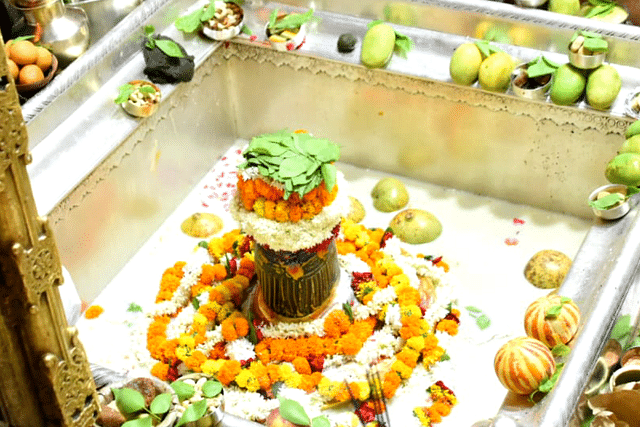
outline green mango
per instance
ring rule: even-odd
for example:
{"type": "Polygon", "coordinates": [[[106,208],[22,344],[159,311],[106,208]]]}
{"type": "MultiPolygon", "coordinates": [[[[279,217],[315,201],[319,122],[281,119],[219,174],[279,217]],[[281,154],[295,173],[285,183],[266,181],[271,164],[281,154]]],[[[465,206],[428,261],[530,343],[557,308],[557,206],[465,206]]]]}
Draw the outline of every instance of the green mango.
{"type": "Polygon", "coordinates": [[[586,85],[586,78],[582,72],[569,64],[564,64],[557,69],[554,75],[553,82],[550,91],[550,97],[552,102],[559,105],[569,105],[574,103],[581,97],[586,85]]]}
{"type": "Polygon", "coordinates": [[[572,15],[579,15],[580,11],[580,0],[549,0],[548,7],[549,11],[563,14],[572,15]]]}
{"type": "Polygon", "coordinates": [[[630,138],[635,135],[640,134],[640,120],[637,120],[627,127],[625,134],[625,138],[630,138]]]}
{"type": "Polygon", "coordinates": [[[631,152],[618,154],[608,164],[605,171],[605,176],[608,181],[614,184],[620,184],[630,186],[640,186],[640,154],[631,152]]]}
{"type": "Polygon", "coordinates": [[[627,153],[632,152],[640,154],[640,135],[635,135],[631,137],[625,140],[625,141],[622,145],[619,151],[619,153],[627,153]]]}
{"type": "Polygon", "coordinates": [[[599,110],[605,110],[611,107],[622,87],[622,80],[616,68],[610,65],[605,64],[592,71],[587,79],[586,94],[587,103],[592,107],[599,110]]]}
{"type": "Polygon", "coordinates": [[[361,62],[366,66],[370,68],[380,68],[385,66],[391,58],[395,45],[396,38],[395,31],[389,24],[380,23],[370,28],[366,33],[363,39],[361,53],[361,62]]]}
{"type": "Polygon", "coordinates": [[[508,89],[510,82],[510,77],[515,65],[514,59],[508,54],[504,52],[495,52],[485,59],[484,59],[480,65],[478,76],[478,82],[483,89],[496,92],[504,92],[508,89]]]}
{"type": "Polygon", "coordinates": [[[471,86],[478,78],[479,69],[482,62],[482,55],[477,46],[473,43],[466,43],[459,45],[454,52],[451,59],[449,69],[452,80],[461,85],[471,86]]]}

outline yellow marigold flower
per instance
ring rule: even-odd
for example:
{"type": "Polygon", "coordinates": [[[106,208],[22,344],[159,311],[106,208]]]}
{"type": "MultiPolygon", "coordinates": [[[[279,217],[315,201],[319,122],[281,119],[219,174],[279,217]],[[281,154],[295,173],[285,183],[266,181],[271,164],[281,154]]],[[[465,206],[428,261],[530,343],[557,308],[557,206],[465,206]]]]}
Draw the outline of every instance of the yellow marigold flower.
{"type": "Polygon", "coordinates": [[[265,198],[261,197],[255,200],[253,207],[254,212],[258,215],[262,217],[266,216],[265,215],[265,198]]]}
{"type": "Polygon", "coordinates": [[[208,321],[207,317],[200,313],[196,313],[193,318],[193,321],[194,325],[205,325],[209,322],[208,321]]]}
{"type": "Polygon", "coordinates": [[[297,388],[299,388],[298,387],[302,381],[302,375],[296,372],[294,372],[289,376],[285,378],[285,383],[288,387],[297,388]]]}
{"type": "Polygon", "coordinates": [[[445,352],[443,348],[437,345],[436,347],[428,351],[423,351],[423,364],[425,369],[429,370],[431,366],[439,361],[445,352]]]}
{"type": "Polygon", "coordinates": [[[391,369],[399,374],[401,378],[406,379],[410,377],[412,373],[412,369],[401,361],[397,360],[392,364],[391,369]]]}
{"type": "Polygon", "coordinates": [[[423,407],[418,407],[414,408],[414,415],[416,416],[423,427],[431,427],[432,425],[431,421],[427,413],[423,407]]]}
{"type": "Polygon", "coordinates": [[[354,241],[358,238],[358,233],[360,230],[360,225],[355,223],[348,219],[344,219],[342,226],[343,235],[346,240],[354,241]]]}
{"type": "Polygon", "coordinates": [[[421,317],[422,315],[421,309],[416,305],[412,304],[402,307],[401,308],[401,316],[404,317],[421,317]]]}
{"type": "Polygon", "coordinates": [[[409,276],[404,273],[400,273],[402,274],[397,274],[393,276],[390,282],[390,285],[394,287],[394,288],[398,286],[408,286],[410,285],[410,281],[409,276]]]}
{"type": "Polygon", "coordinates": [[[230,302],[228,302],[221,306],[219,313],[218,311],[218,317],[216,321],[221,322],[231,315],[235,310],[235,306],[230,302]]]}
{"type": "Polygon", "coordinates": [[[252,392],[258,391],[260,388],[259,382],[255,376],[249,369],[244,369],[235,377],[235,381],[238,386],[252,392]]]}
{"type": "Polygon", "coordinates": [[[357,389],[359,393],[358,396],[354,396],[359,400],[364,401],[368,399],[370,394],[370,390],[369,383],[366,381],[358,381],[360,382],[356,382],[356,383],[358,387],[357,389]]]}
{"type": "Polygon", "coordinates": [[[357,234],[354,242],[357,248],[361,248],[366,246],[370,241],[369,235],[366,231],[360,230],[357,234]]]}
{"type": "Polygon", "coordinates": [[[411,349],[417,352],[421,352],[424,349],[425,345],[425,338],[421,336],[416,336],[409,338],[406,343],[406,346],[411,349]]]}
{"type": "Polygon", "coordinates": [[[181,334],[178,341],[180,346],[184,346],[190,348],[194,348],[195,346],[195,340],[193,336],[186,334],[181,334]]]}
{"type": "Polygon", "coordinates": [[[220,238],[214,238],[209,242],[208,247],[208,251],[212,256],[215,260],[219,260],[224,254],[225,253],[223,240],[220,238]]]}
{"type": "Polygon", "coordinates": [[[176,348],[175,353],[177,358],[181,360],[182,360],[186,359],[189,355],[188,349],[185,347],[180,346],[176,348]]]}
{"type": "Polygon", "coordinates": [[[323,396],[327,397],[329,400],[333,400],[340,390],[341,383],[336,381],[332,381],[324,376],[320,381],[318,385],[318,392],[323,396]]]}
{"type": "Polygon", "coordinates": [[[218,360],[211,360],[209,359],[204,362],[201,366],[201,368],[202,372],[209,375],[214,376],[216,375],[221,365],[218,360]]]}

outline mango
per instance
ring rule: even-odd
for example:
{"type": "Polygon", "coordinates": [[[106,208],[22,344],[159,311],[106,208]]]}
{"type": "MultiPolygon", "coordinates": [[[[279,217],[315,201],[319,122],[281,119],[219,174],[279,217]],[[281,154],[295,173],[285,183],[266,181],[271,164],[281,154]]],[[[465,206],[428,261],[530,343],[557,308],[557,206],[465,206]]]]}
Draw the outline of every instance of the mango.
{"type": "Polygon", "coordinates": [[[478,78],[479,69],[482,62],[482,55],[477,46],[473,43],[465,43],[457,47],[451,58],[449,69],[452,80],[459,84],[469,86],[473,84],[478,78]]]}
{"type": "Polygon", "coordinates": [[[363,39],[361,53],[361,61],[366,67],[373,68],[380,68],[385,66],[392,56],[395,45],[395,41],[396,37],[394,29],[389,25],[384,23],[380,23],[370,28],[366,33],[363,39]]]}
{"type": "Polygon", "coordinates": [[[616,155],[607,165],[605,172],[605,176],[608,181],[614,184],[620,184],[630,186],[640,186],[640,154],[631,152],[616,155]]]}
{"type": "Polygon", "coordinates": [[[409,194],[403,182],[396,178],[390,177],[379,180],[372,190],[371,195],[374,207],[381,212],[392,212],[400,209],[406,206],[409,200],[409,194]]]}
{"type": "Polygon", "coordinates": [[[482,88],[489,91],[501,92],[505,92],[509,86],[511,73],[515,67],[515,63],[512,57],[508,54],[504,52],[495,52],[485,59],[481,63],[478,75],[478,80],[482,88]]]}
{"type": "Polygon", "coordinates": [[[549,11],[563,14],[572,15],[579,15],[580,11],[580,0],[549,0],[548,7],[549,11]]]}
{"type": "Polygon", "coordinates": [[[627,153],[632,152],[640,154],[640,135],[635,135],[631,137],[625,140],[625,141],[622,145],[619,151],[619,153],[627,153]]]}
{"type": "Polygon", "coordinates": [[[411,244],[419,244],[431,242],[439,237],[442,232],[442,225],[438,219],[430,212],[418,209],[406,209],[397,214],[389,223],[389,227],[394,235],[403,242],[411,244]]]}
{"type": "Polygon", "coordinates": [[[587,79],[586,90],[586,95],[587,103],[592,107],[599,110],[605,110],[611,107],[622,87],[622,80],[616,68],[610,65],[605,64],[592,71],[587,79]]]}
{"type": "Polygon", "coordinates": [[[582,72],[569,64],[564,64],[557,69],[554,75],[553,82],[550,91],[550,97],[552,102],[559,105],[569,105],[574,103],[581,97],[586,85],[586,78],[582,72]]]}
{"type": "Polygon", "coordinates": [[[632,136],[640,134],[640,120],[637,120],[628,126],[625,132],[625,138],[631,138],[632,136]]]}

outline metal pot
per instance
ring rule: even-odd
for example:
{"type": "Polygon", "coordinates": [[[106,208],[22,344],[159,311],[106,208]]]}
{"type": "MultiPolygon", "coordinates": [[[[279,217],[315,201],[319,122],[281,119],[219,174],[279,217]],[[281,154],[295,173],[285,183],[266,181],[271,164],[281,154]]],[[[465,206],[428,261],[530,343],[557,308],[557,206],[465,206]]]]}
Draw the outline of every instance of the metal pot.
{"type": "Polygon", "coordinates": [[[73,0],[68,3],[71,6],[80,8],[86,12],[89,20],[89,31],[93,40],[98,40],[107,33],[140,4],[143,0],[73,0]]]}

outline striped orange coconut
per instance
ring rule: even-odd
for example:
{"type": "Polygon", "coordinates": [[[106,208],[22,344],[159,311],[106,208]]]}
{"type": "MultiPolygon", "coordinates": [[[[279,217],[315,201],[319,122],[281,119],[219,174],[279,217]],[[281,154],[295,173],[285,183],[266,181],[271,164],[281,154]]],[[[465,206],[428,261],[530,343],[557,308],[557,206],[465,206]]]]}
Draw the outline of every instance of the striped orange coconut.
{"type": "Polygon", "coordinates": [[[521,395],[527,395],[538,389],[541,383],[552,376],[556,368],[555,360],[551,352],[541,341],[528,337],[519,337],[509,341],[500,348],[495,357],[494,362],[495,371],[501,383],[512,392],[521,395]]]}
{"type": "Polygon", "coordinates": [[[572,339],[578,328],[580,321],[580,312],[578,307],[571,299],[555,294],[550,294],[536,300],[530,304],[525,313],[524,326],[527,335],[544,343],[550,348],[552,348],[559,344],[566,344],[572,339]]]}

